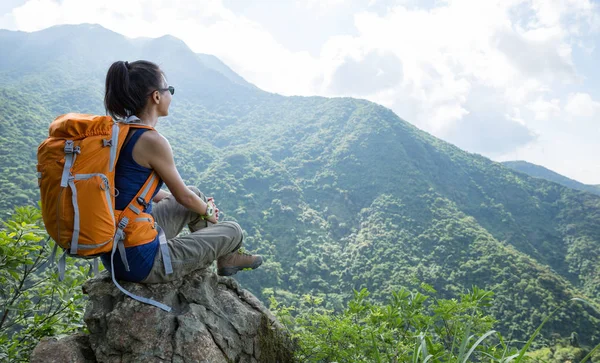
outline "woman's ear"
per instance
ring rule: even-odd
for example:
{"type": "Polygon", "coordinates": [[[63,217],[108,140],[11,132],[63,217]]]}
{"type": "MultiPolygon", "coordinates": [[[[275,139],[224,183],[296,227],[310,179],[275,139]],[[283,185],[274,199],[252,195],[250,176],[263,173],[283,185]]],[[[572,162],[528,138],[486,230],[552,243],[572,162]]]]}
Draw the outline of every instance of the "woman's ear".
{"type": "Polygon", "coordinates": [[[157,105],[160,103],[160,92],[156,91],[154,93],[153,91],[152,97],[154,101],[157,105]]]}

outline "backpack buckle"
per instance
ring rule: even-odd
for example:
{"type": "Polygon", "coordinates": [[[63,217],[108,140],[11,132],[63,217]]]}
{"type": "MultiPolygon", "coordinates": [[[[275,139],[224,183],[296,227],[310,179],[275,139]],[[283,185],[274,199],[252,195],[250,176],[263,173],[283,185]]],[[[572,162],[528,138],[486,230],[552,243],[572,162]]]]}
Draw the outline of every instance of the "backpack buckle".
{"type": "Polygon", "coordinates": [[[64,152],[67,154],[72,154],[74,151],[74,141],[72,140],[66,140],[65,143],[64,152]]]}
{"type": "Polygon", "coordinates": [[[129,220],[127,217],[125,217],[119,222],[118,227],[120,230],[124,230],[128,224],[129,220]]]}
{"type": "Polygon", "coordinates": [[[145,208],[147,208],[149,204],[150,203],[146,203],[146,201],[140,196],[138,197],[137,197],[136,201],[145,208]]]}
{"type": "Polygon", "coordinates": [[[65,154],[71,154],[75,153],[76,154],[80,154],[80,148],[79,146],[75,147],[74,145],[74,141],[72,140],[66,140],[64,150],[65,154]]]}

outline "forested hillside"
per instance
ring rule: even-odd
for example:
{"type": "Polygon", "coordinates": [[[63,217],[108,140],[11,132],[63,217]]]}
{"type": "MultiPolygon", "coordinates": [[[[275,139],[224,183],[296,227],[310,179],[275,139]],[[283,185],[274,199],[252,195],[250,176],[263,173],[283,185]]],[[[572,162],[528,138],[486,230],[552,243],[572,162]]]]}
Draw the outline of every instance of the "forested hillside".
{"type": "MultiPolygon", "coordinates": [[[[0,209],[5,216],[15,205],[36,204],[38,194],[35,175],[36,147],[46,135],[49,123],[60,113],[75,112],[104,114],[102,99],[105,72],[113,61],[145,58],[159,63],[176,89],[169,116],[159,122],[158,130],[170,140],[183,179],[215,198],[226,219],[236,219],[246,231],[246,248],[265,255],[268,260],[261,268],[238,278],[244,286],[265,300],[270,295],[287,304],[298,304],[303,293],[322,297],[329,308],[342,308],[355,289],[368,288],[375,299],[387,299],[393,290],[429,284],[449,299],[475,286],[495,291],[496,299],[490,310],[502,332],[520,339],[528,337],[551,310],[574,296],[583,296],[595,304],[600,296],[600,196],[577,191],[520,173],[481,156],[467,153],[414,127],[384,107],[366,101],[347,98],[285,97],[258,90],[213,58],[193,53],[183,42],[169,36],[157,39],[128,39],[95,25],[62,26],[31,34],[0,31],[0,169],[0,209]]],[[[556,332],[565,338],[575,331],[585,343],[600,341],[600,315],[591,307],[577,306],[561,312],[544,327],[544,338],[556,332]]]]}

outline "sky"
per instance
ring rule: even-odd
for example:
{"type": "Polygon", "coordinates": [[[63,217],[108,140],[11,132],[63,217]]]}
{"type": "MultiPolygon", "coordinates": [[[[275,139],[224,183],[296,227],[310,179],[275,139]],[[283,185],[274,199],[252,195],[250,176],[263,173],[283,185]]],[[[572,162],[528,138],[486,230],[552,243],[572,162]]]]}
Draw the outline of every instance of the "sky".
{"type": "Polygon", "coordinates": [[[600,59],[600,0],[249,0],[1,0],[0,5],[0,28],[32,32],[58,24],[96,23],[128,37],[157,37],[168,34],[181,38],[195,52],[215,55],[248,81],[267,91],[288,95],[346,96],[367,99],[392,109],[400,117],[422,129],[465,150],[483,155],[497,161],[524,160],[543,166],[584,183],[600,185],[600,72],[596,72],[600,59]]]}

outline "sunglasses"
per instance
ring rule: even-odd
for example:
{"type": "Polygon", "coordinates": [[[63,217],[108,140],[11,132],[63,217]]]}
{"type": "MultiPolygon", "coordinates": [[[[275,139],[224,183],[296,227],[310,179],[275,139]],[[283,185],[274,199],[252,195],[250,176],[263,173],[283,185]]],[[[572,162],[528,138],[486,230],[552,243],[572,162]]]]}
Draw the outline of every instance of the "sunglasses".
{"type": "Polygon", "coordinates": [[[160,91],[164,91],[168,90],[171,95],[174,95],[175,90],[173,86],[168,86],[167,88],[163,89],[159,89],[160,91]]]}
{"type": "MultiPolygon", "coordinates": [[[[161,88],[154,90],[157,91],[161,91],[159,92],[168,91],[172,95],[174,95],[175,90],[173,86],[169,86],[166,88],[161,88]]],[[[149,94],[151,95],[154,91],[153,91],[149,94]]]]}

